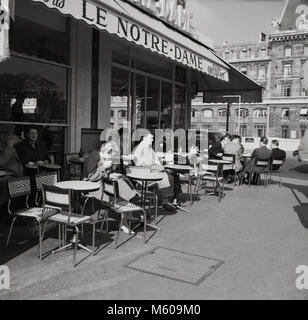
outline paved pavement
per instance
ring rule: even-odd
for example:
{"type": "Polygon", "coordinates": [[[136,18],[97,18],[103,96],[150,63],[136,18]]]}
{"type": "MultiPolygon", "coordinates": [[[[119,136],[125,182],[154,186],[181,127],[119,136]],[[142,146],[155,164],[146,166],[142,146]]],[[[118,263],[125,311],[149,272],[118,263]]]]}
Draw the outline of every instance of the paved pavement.
{"type": "MultiPolygon", "coordinates": [[[[261,186],[239,186],[227,185],[226,197],[219,203],[215,197],[203,197],[191,206],[189,215],[178,211],[175,215],[162,214],[159,226],[163,229],[154,235],[147,244],[143,244],[142,240],[134,237],[115,250],[113,248],[114,231],[98,239],[102,249],[96,256],[89,256],[86,252],[78,251],[77,259],[85,259],[74,269],[72,265],[72,252],[68,251],[48,256],[41,261],[34,259],[36,250],[35,243],[14,244],[7,250],[1,249],[0,263],[9,266],[11,277],[10,290],[0,291],[0,299],[165,299],[308,299],[308,290],[298,290],[295,285],[297,275],[295,271],[298,265],[308,265],[308,164],[299,163],[296,159],[289,158],[285,169],[282,188],[272,183],[266,190],[261,186]],[[156,247],[162,247],[225,261],[222,265],[198,286],[130,269],[123,266],[142,254],[156,247]]],[[[44,242],[44,251],[56,247],[57,241],[51,232],[49,237],[44,242]]]]}

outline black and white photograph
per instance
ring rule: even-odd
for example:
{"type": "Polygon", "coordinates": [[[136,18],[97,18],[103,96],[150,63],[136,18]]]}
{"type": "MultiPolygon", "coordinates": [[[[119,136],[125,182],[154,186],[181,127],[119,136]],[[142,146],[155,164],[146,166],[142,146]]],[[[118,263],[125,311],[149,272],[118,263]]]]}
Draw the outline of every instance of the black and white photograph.
{"type": "Polygon", "coordinates": [[[206,302],[229,300],[308,300],[308,0],[0,0],[0,301],[41,300],[98,300],[104,303],[99,311],[102,318],[153,318],[182,316],[195,319],[206,316],[206,302]]]}

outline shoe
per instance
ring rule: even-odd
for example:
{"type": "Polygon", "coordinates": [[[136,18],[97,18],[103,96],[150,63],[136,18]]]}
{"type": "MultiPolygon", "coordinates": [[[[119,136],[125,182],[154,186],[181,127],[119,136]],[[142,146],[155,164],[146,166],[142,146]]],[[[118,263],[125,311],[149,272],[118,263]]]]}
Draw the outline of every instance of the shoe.
{"type": "Polygon", "coordinates": [[[169,203],[165,203],[164,205],[163,203],[163,207],[166,211],[175,212],[176,210],[176,208],[173,204],[169,203]]]}
{"type": "Polygon", "coordinates": [[[121,228],[121,230],[128,234],[134,235],[136,233],[133,231],[129,230],[126,226],[122,225],[121,228]]]}

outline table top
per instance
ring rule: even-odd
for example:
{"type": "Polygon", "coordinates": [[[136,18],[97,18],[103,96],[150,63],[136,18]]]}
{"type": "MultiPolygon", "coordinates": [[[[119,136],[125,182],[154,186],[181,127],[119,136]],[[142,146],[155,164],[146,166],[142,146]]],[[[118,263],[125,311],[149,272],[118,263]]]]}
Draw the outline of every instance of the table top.
{"type": "Polygon", "coordinates": [[[161,181],[163,178],[163,174],[160,172],[151,172],[150,170],[139,170],[134,172],[128,173],[127,172],[127,177],[131,178],[135,180],[150,181],[161,181]]]}
{"type": "Polygon", "coordinates": [[[51,164],[26,164],[25,167],[31,169],[39,169],[37,168],[42,167],[48,169],[53,169],[55,170],[63,168],[59,165],[51,164]]]}
{"type": "Polygon", "coordinates": [[[81,158],[73,158],[69,159],[70,164],[71,163],[78,164],[84,164],[85,160],[86,159],[79,157],[81,158]]]}
{"type": "Polygon", "coordinates": [[[165,165],[165,168],[168,169],[176,171],[187,172],[191,171],[192,170],[194,169],[190,166],[186,165],[173,164],[171,165],[165,165]]]}
{"type": "Polygon", "coordinates": [[[95,191],[99,189],[100,188],[100,184],[96,182],[87,181],[73,180],[71,181],[62,181],[55,183],[55,186],[64,189],[71,189],[77,191],[95,191]]]}
{"type": "Polygon", "coordinates": [[[202,164],[202,170],[215,171],[217,171],[217,167],[216,165],[202,164]]]}
{"type": "Polygon", "coordinates": [[[6,171],[2,171],[1,169],[0,173],[0,177],[8,175],[7,174],[7,172],[6,171]]]}
{"type": "Polygon", "coordinates": [[[232,164],[232,161],[225,160],[215,159],[210,159],[207,161],[219,164],[232,164]]]}

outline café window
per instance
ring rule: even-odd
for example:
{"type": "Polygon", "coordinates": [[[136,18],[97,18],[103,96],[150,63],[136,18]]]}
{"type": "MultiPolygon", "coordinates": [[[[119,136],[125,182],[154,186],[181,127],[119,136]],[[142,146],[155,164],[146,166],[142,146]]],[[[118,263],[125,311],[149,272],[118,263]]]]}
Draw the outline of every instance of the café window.
{"type": "Polygon", "coordinates": [[[221,117],[225,118],[227,115],[227,109],[225,108],[221,109],[219,109],[218,112],[218,116],[221,117]]]}
{"type": "Polygon", "coordinates": [[[286,119],[289,118],[289,109],[287,108],[283,108],[282,111],[282,118],[286,119]]]}
{"type": "Polygon", "coordinates": [[[15,18],[11,23],[10,34],[10,50],[36,57],[41,58],[60,63],[67,64],[69,63],[69,48],[68,44],[70,40],[68,29],[68,23],[69,19],[61,15],[54,11],[50,10],[43,6],[34,5],[29,1],[16,1],[15,18]]]}
{"type": "MultiPolygon", "coordinates": [[[[122,108],[121,111],[125,111],[127,115],[128,105],[128,86],[129,72],[115,67],[112,68],[111,91],[111,109],[116,108],[122,108]]],[[[121,122],[118,117],[113,118],[112,113],[111,114],[112,121],[111,122],[112,126],[115,130],[119,130],[122,127],[126,125],[121,117],[121,122]]],[[[115,110],[110,110],[113,111],[115,110]]]]}
{"type": "Polygon", "coordinates": [[[176,82],[185,83],[186,81],[186,69],[181,67],[177,65],[176,64],[175,75],[175,80],[176,82]]]}
{"type": "Polygon", "coordinates": [[[159,56],[142,48],[137,48],[133,47],[131,50],[132,67],[145,72],[155,75],[167,78],[172,79],[173,75],[173,63],[170,63],[170,60],[161,56],[159,56]]]}
{"type": "Polygon", "coordinates": [[[213,116],[213,110],[211,109],[206,109],[202,110],[202,116],[205,118],[212,118],[213,116]]]}
{"type": "Polygon", "coordinates": [[[1,90],[0,103],[0,119],[5,121],[24,122],[51,123],[67,123],[67,69],[59,66],[12,56],[10,60],[0,63],[0,86],[1,90]]]}
{"type": "Polygon", "coordinates": [[[254,110],[254,117],[257,118],[263,117],[267,117],[267,110],[265,109],[258,109],[254,110]]]}

